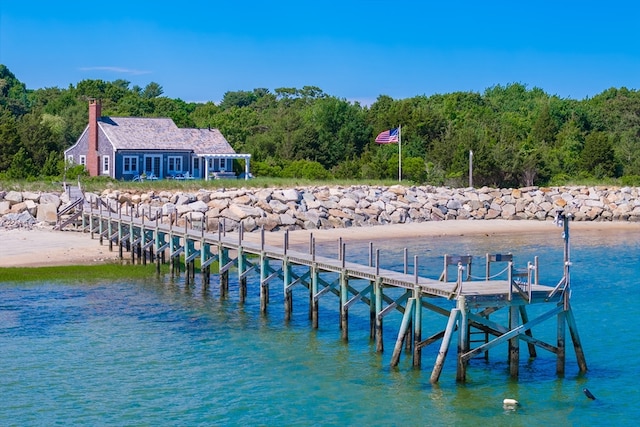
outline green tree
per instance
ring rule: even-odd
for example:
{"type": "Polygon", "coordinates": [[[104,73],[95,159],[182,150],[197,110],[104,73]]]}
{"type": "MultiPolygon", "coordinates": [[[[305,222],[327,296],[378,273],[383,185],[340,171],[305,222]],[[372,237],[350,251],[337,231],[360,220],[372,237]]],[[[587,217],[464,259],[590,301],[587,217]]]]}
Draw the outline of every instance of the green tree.
{"type": "Polygon", "coordinates": [[[24,148],[20,148],[13,158],[10,166],[7,172],[7,177],[11,179],[26,179],[32,177],[37,176],[36,169],[31,158],[28,155],[24,148]]]}
{"type": "Polygon", "coordinates": [[[154,82],[149,82],[151,83],[147,84],[141,94],[142,97],[147,99],[151,99],[159,97],[164,93],[163,88],[159,84],[154,82]]]}
{"type": "Polygon", "coordinates": [[[20,137],[17,129],[16,120],[9,110],[0,107],[0,172],[7,170],[10,167],[13,156],[17,153],[20,143],[20,137]]]}
{"type": "Polygon", "coordinates": [[[586,136],[584,147],[581,154],[581,169],[587,172],[592,176],[597,178],[614,177],[616,172],[615,154],[613,149],[613,145],[610,137],[604,132],[594,132],[586,136]]]}

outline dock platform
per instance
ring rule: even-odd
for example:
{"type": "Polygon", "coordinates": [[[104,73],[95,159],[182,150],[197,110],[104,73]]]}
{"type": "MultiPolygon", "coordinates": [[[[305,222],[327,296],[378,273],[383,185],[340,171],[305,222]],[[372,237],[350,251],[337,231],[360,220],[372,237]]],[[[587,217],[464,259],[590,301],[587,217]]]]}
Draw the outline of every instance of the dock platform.
{"type": "Polygon", "coordinates": [[[183,264],[186,285],[195,280],[196,266],[202,276],[202,284],[209,287],[212,265],[217,271],[221,296],[228,293],[229,274],[233,270],[238,276],[240,302],[248,303],[247,276],[259,276],[259,289],[252,289],[252,294],[259,294],[261,312],[267,314],[270,292],[282,291],[286,321],[292,317],[293,287],[302,286],[308,291],[309,316],[313,328],[318,328],[320,298],[331,294],[339,298],[341,338],[349,340],[349,310],[355,303],[364,303],[369,307],[370,335],[378,352],[384,352],[383,323],[385,316],[394,311],[402,312],[402,320],[394,342],[391,365],[397,367],[402,353],[411,353],[413,367],[421,368],[423,348],[439,342],[440,346],[432,370],[430,382],[438,382],[452,341],[457,335],[457,358],[456,381],[465,382],[469,360],[481,356],[488,358],[489,350],[507,344],[510,377],[518,378],[520,343],[526,343],[530,357],[535,357],[538,347],[557,356],[556,373],[564,376],[566,353],[566,329],[570,332],[580,372],[586,372],[587,366],[571,306],[569,224],[571,217],[560,212],[557,221],[564,233],[564,274],[554,287],[538,283],[538,257],[522,269],[514,268],[512,254],[485,254],[486,273],[482,279],[472,278],[470,272],[472,260],[470,255],[444,255],[443,269],[438,279],[418,275],[418,256],[413,259],[414,273],[408,273],[406,258],[404,273],[380,268],[380,252],[370,244],[368,264],[353,263],[346,259],[344,244],[340,238],[337,258],[317,255],[312,233],[308,251],[291,250],[286,231],[281,246],[266,245],[265,230],[260,230],[260,239],[246,239],[243,228],[228,233],[221,226],[214,232],[207,230],[204,220],[177,226],[177,218],[141,213],[134,207],[110,209],[107,203],[98,198],[85,205],[82,215],[82,230],[119,251],[120,258],[125,260],[125,251],[132,262],[155,262],[159,272],[161,264],[168,262],[171,274],[179,274],[183,264]],[[534,337],[532,327],[554,320],[556,343],[550,343],[534,337]],[[430,335],[423,339],[425,313],[436,313],[437,322],[429,321],[430,335]],[[491,275],[491,265],[504,266],[501,275],[491,275]],[[528,308],[534,305],[539,308],[535,317],[530,318],[528,308]],[[506,315],[489,317],[500,310],[506,315]]]}

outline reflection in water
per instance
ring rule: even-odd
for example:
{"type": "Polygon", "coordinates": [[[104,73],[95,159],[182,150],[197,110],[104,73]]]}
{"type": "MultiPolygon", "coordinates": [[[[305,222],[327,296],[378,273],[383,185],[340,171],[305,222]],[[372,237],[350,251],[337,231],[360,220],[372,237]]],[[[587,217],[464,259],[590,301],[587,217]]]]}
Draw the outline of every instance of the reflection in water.
{"type": "MultiPolygon", "coordinates": [[[[637,236],[621,233],[572,232],[573,306],[590,370],[579,377],[574,356],[568,354],[566,378],[555,377],[555,355],[539,349],[536,360],[523,360],[519,381],[509,381],[506,348],[492,350],[490,360],[472,359],[466,384],[455,384],[455,348],[450,351],[439,385],[430,385],[429,378],[438,347],[426,347],[421,370],[412,370],[409,355],[403,352],[399,369],[389,368],[392,344],[401,315],[394,313],[385,318],[385,353],[377,354],[369,337],[368,308],[357,303],[350,312],[349,343],[340,340],[337,299],[330,293],[320,301],[320,329],[312,330],[308,316],[308,291],[295,290],[293,319],[285,322],[281,289],[274,280],[267,316],[260,314],[257,276],[250,276],[247,303],[239,303],[237,275],[230,275],[229,295],[222,299],[216,275],[207,290],[197,281],[187,288],[181,278],[162,277],[132,282],[51,284],[45,283],[0,285],[0,375],[6,400],[0,407],[0,420],[14,425],[89,424],[147,424],[170,425],[289,425],[294,424],[409,425],[589,425],[596,418],[606,424],[624,424],[640,416],[636,396],[636,377],[628,374],[640,370],[640,340],[634,328],[640,321],[638,274],[640,250],[637,236]],[[521,403],[516,411],[503,411],[503,398],[515,398],[521,403]],[[581,389],[588,387],[599,399],[587,400],[581,389]]],[[[408,248],[410,265],[418,254],[420,271],[435,277],[441,272],[443,253],[471,253],[482,264],[485,252],[512,252],[521,265],[539,255],[542,276],[554,283],[562,271],[563,240],[559,229],[551,226],[549,233],[501,236],[438,237],[414,241],[375,242],[384,250],[383,265],[402,271],[404,246],[408,248]]],[[[367,263],[368,242],[347,243],[347,259],[367,263]]],[[[423,337],[440,331],[447,321],[440,316],[424,316],[423,337]]],[[[534,327],[534,334],[553,340],[554,331],[534,327]]],[[[336,244],[318,246],[335,257],[336,244]]]]}

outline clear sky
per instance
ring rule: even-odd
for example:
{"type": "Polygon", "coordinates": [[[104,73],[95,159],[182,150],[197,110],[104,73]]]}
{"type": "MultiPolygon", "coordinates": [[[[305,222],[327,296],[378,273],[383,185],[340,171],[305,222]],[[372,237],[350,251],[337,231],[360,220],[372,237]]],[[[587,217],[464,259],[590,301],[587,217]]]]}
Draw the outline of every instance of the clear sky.
{"type": "Polygon", "coordinates": [[[281,1],[258,0],[112,1],[0,0],[0,60],[30,89],[50,87],[66,88],[85,79],[125,80],[142,87],[153,81],[163,87],[165,96],[191,102],[220,101],[225,92],[261,88],[317,86],[329,95],[370,105],[381,94],[397,99],[459,91],[483,92],[488,87],[518,82],[564,98],[581,99],[595,95],[611,87],[637,89],[640,76],[640,3],[634,0],[582,1],[401,0],[281,1]]]}

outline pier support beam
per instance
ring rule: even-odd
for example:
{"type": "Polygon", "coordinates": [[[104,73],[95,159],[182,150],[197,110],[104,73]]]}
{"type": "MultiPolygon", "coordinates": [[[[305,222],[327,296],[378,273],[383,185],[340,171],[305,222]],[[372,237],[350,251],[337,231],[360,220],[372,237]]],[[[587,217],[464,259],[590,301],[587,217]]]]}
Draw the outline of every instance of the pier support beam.
{"type": "Polygon", "coordinates": [[[557,355],[556,372],[558,376],[564,376],[565,372],[566,350],[566,337],[565,316],[565,312],[561,311],[557,316],[557,355]]]}
{"type": "Polygon", "coordinates": [[[260,257],[260,310],[262,314],[266,314],[269,300],[269,283],[267,282],[267,278],[269,270],[269,258],[265,255],[263,247],[260,257]]]}
{"type": "Polygon", "coordinates": [[[247,280],[245,274],[246,255],[243,250],[242,246],[239,246],[237,252],[237,267],[238,271],[239,291],[239,299],[240,303],[244,303],[246,299],[247,291],[247,280]]]}
{"type": "Polygon", "coordinates": [[[451,310],[441,345],[430,379],[430,383],[437,383],[441,374],[450,345],[453,333],[456,328],[456,324],[460,316],[460,310],[456,308],[451,310]]]}
{"type": "MultiPolygon", "coordinates": [[[[394,348],[391,359],[391,366],[394,367],[398,365],[400,358],[402,352],[403,342],[406,337],[407,330],[409,330],[411,326],[411,318],[415,315],[414,311],[415,303],[416,302],[415,298],[409,298],[406,303],[405,310],[398,335],[394,348]]],[[[414,363],[415,366],[415,360],[414,363]]]]}
{"type": "Polygon", "coordinates": [[[348,341],[349,328],[348,325],[348,312],[349,310],[347,305],[348,299],[348,280],[345,272],[343,271],[340,276],[340,319],[341,337],[344,342],[348,341]]]}
{"type": "Polygon", "coordinates": [[[417,286],[414,290],[414,296],[415,300],[413,325],[414,329],[413,334],[413,368],[421,368],[421,359],[422,347],[419,345],[422,340],[422,298],[420,289],[417,286]]]}
{"type": "MultiPolygon", "coordinates": [[[[518,378],[519,374],[519,338],[517,335],[508,340],[509,364],[510,376],[513,378],[518,378]]],[[[509,308],[509,328],[511,331],[515,330],[518,326],[519,310],[517,306],[511,305],[509,308]]]]}
{"type": "Polygon", "coordinates": [[[461,295],[458,299],[459,320],[458,321],[458,344],[457,367],[456,380],[460,382],[466,382],[466,373],[467,361],[462,358],[463,354],[467,352],[469,347],[468,339],[468,330],[469,326],[468,321],[468,309],[465,297],[461,295]]]}
{"type": "Polygon", "coordinates": [[[293,305],[292,291],[290,287],[291,283],[291,267],[287,257],[285,256],[282,262],[283,275],[284,299],[284,312],[285,321],[288,322],[291,320],[293,305]]]}
{"type": "MultiPolygon", "coordinates": [[[[525,324],[529,322],[528,313],[527,315],[526,307],[523,305],[519,307],[519,310],[522,321],[522,324],[525,324]]],[[[538,356],[537,355],[536,349],[534,344],[530,342],[528,342],[528,349],[530,358],[534,358],[538,356]]],[[[531,330],[530,329],[525,332],[525,334],[530,337],[533,338],[533,334],[531,330]]]]}
{"type": "Polygon", "coordinates": [[[228,269],[222,270],[226,265],[229,261],[228,249],[226,248],[220,243],[219,246],[219,269],[220,291],[220,297],[224,299],[227,297],[229,285],[229,274],[228,269]]]}
{"type": "Polygon", "coordinates": [[[310,299],[310,306],[311,316],[312,328],[318,329],[319,325],[319,306],[318,287],[319,275],[317,267],[314,263],[311,269],[310,299]]]}
{"type": "Polygon", "coordinates": [[[383,333],[383,319],[382,315],[383,291],[381,280],[377,278],[374,285],[375,293],[375,326],[376,348],[376,352],[381,353],[384,351],[383,333]]]}
{"type": "Polygon", "coordinates": [[[565,316],[573,342],[575,353],[579,369],[581,373],[585,373],[588,369],[584,352],[581,343],[578,332],[577,325],[571,308],[568,304],[568,308],[565,313],[565,316]]]}

